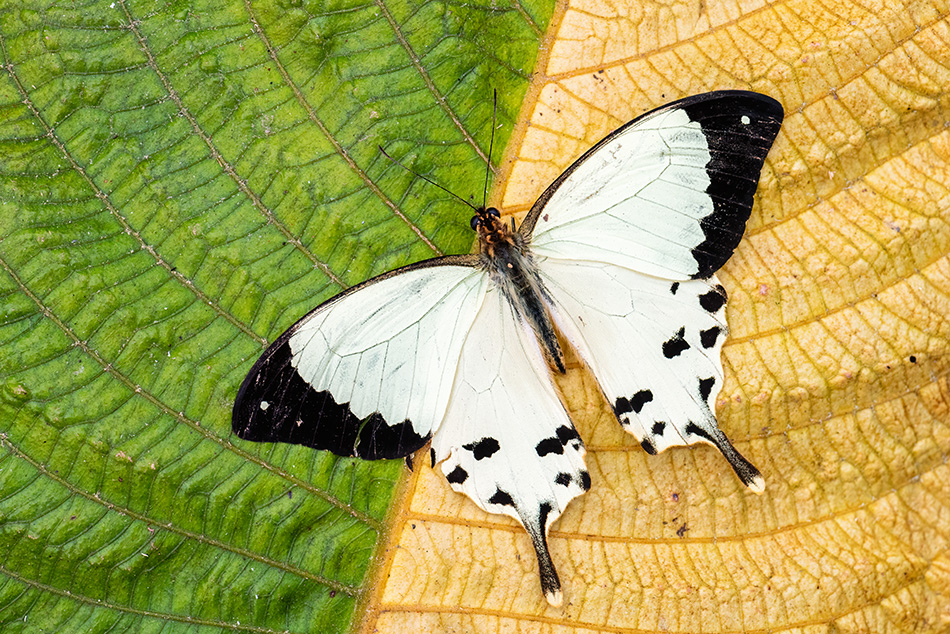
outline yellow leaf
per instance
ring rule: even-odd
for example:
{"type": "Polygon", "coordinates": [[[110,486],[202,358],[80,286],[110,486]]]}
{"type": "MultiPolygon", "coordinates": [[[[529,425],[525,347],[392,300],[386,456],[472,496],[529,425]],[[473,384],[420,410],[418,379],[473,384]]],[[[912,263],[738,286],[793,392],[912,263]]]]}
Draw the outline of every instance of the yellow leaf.
{"type": "Polygon", "coordinates": [[[562,608],[549,607],[540,592],[530,538],[512,520],[481,512],[424,464],[413,474],[378,571],[378,592],[367,601],[365,632],[936,632],[950,629],[950,349],[950,8],[938,3],[648,2],[581,0],[558,11],[505,165],[505,184],[495,197],[506,212],[521,213],[570,162],[611,130],[647,110],[688,94],[731,88],[756,90],[780,99],[788,115],[762,174],[756,206],[739,250],[719,275],[729,294],[730,337],[722,351],[726,375],[717,410],[721,427],[767,479],[766,492],[757,497],[742,487],[715,448],[678,448],[650,457],[617,425],[591,380],[576,364],[561,385],[585,443],[594,487],[573,503],[551,531],[550,546],[566,592],[562,608]]]}

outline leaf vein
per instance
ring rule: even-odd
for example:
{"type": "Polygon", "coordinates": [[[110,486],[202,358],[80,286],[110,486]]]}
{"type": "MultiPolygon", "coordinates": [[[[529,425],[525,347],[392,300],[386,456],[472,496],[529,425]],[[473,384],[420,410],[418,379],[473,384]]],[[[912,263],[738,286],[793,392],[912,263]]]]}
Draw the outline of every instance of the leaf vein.
{"type": "Polygon", "coordinates": [[[291,89],[299,105],[304,108],[310,121],[314,124],[331,144],[336,152],[346,163],[352,172],[360,178],[368,189],[376,196],[432,250],[437,256],[445,255],[401,210],[380,188],[356,162],[328,129],[326,125],[317,115],[315,110],[303,94],[298,85],[293,81],[285,67],[279,58],[275,49],[260,24],[250,4],[250,0],[244,0],[244,6],[256,34],[263,44],[275,66],[285,82],[291,89]]]}
{"type": "Polygon", "coordinates": [[[108,501],[97,495],[91,494],[75,486],[62,477],[49,471],[46,466],[35,460],[19,449],[4,435],[0,435],[0,445],[8,447],[12,454],[28,463],[43,475],[62,486],[73,495],[79,496],[101,506],[106,510],[114,512],[164,531],[256,561],[260,563],[326,586],[350,596],[357,597],[363,592],[360,588],[339,582],[243,548],[184,529],[108,501]]]}
{"type": "Polygon", "coordinates": [[[200,125],[194,115],[185,105],[178,93],[171,84],[167,76],[161,71],[148,43],[138,27],[138,23],[132,16],[124,0],[120,0],[120,4],[129,21],[128,28],[135,35],[142,51],[146,56],[148,65],[158,78],[166,92],[175,104],[182,116],[188,121],[196,135],[204,142],[213,158],[258,211],[280,232],[291,245],[340,288],[344,289],[348,286],[331,270],[329,266],[303,245],[302,241],[288,229],[263,202],[259,196],[248,186],[246,179],[242,178],[216,147],[208,134],[200,125]]]}
{"type": "Polygon", "coordinates": [[[182,424],[186,425],[206,439],[282,478],[348,513],[358,520],[368,525],[378,532],[381,528],[380,522],[330,494],[282,470],[260,458],[238,447],[202,426],[199,422],[188,417],[182,412],[175,410],[133,381],[77,336],[70,326],[61,320],[32,290],[28,288],[5,260],[0,257],[0,265],[24,294],[37,306],[43,315],[53,323],[79,348],[99,365],[104,371],[124,385],[131,393],[139,395],[159,410],[182,424]]]}

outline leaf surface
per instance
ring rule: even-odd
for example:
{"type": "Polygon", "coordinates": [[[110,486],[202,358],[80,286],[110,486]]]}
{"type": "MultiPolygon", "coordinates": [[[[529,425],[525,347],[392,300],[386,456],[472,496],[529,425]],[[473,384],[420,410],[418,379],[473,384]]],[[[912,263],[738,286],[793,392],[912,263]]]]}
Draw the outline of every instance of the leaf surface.
{"type": "Polygon", "coordinates": [[[301,448],[245,443],[230,434],[230,411],[239,384],[265,345],[315,304],[372,275],[440,253],[470,249],[469,210],[383,157],[378,146],[421,174],[481,203],[492,120],[491,86],[499,91],[497,146],[502,146],[520,107],[550,6],[542,2],[508,6],[422,2],[154,3],[119,0],[84,5],[8,2],[0,13],[0,532],[0,628],[5,632],[217,632],[344,632],[374,579],[367,573],[387,531],[388,510],[403,469],[401,463],[348,460],[301,448]]]}

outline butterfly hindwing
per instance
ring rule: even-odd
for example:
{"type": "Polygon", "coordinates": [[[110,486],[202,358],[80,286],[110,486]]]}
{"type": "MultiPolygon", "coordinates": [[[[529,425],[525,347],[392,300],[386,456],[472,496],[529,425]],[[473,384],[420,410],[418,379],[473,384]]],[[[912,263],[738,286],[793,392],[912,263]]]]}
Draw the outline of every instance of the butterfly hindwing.
{"type": "Polygon", "coordinates": [[[569,262],[548,260],[540,266],[553,301],[555,320],[593,372],[623,428],[636,437],[646,451],[653,454],[672,446],[708,443],[720,449],[742,482],[759,493],[765,485],[757,469],[737,452],[719,428],[715,416],[715,399],[722,385],[721,347],[726,334],[725,293],[714,276],[708,279],[672,282],[599,262],[569,262]]]}
{"type": "Polygon", "coordinates": [[[466,255],[429,261],[370,280],[324,303],[295,324],[268,348],[247,376],[236,399],[232,418],[234,432],[243,439],[270,442],[287,442],[370,459],[403,457],[423,446],[443,419],[460,350],[486,290],[487,276],[466,255]]]}
{"type": "Polygon", "coordinates": [[[508,515],[519,521],[531,537],[538,559],[542,588],[549,602],[557,606],[561,600],[560,584],[548,551],[546,536],[548,528],[562,513],[570,501],[590,488],[591,481],[583,459],[585,449],[560,400],[534,333],[520,321],[501,292],[493,290],[488,293],[462,350],[450,403],[442,426],[432,439],[435,457],[452,488],[467,495],[484,511],[508,515]]]}
{"type": "Polygon", "coordinates": [[[519,231],[529,237],[534,254],[563,259],[605,262],[667,279],[681,280],[708,277],[725,263],[742,237],[763,163],[782,122],[783,112],[779,103],[767,96],[743,91],[719,91],[679,100],[642,116],[615,131],[577,160],[540,196],[519,231]]]}

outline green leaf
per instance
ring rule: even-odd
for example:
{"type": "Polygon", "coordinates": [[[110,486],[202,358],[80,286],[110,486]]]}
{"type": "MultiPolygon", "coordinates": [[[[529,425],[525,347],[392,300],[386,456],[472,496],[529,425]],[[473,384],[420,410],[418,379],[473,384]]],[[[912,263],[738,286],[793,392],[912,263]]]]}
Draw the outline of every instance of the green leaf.
{"type": "Polygon", "coordinates": [[[331,1],[155,3],[114,0],[89,5],[6,2],[0,16],[0,580],[0,628],[5,632],[347,631],[372,582],[371,564],[383,537],[402,463],[350,460],[298,447],[251,444],[230,435],[230,411],[238,385],[266,344],[318,302],[370,276],[436,254],[470,251],[469,209],[381,156],[377,146],[420,173],[480,205],[491,129],[493,88],[498,90],[496,158],[515,122],[553,2],[331,1]]]}

